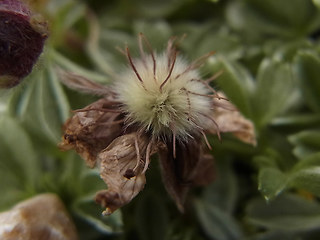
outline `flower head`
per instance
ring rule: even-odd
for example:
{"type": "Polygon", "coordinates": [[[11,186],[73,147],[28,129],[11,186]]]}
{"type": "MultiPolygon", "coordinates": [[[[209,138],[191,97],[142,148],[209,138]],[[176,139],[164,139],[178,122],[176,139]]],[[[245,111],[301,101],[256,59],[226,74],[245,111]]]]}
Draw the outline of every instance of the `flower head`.
{"type": "Polygon", "coordinates": [[[40,19],[39,15],[32,13],[26,5],[18,0],[0,0],[0,56],[1,54],[0,63],[0,88],[10,88],[15,86],[20,83],[22,79],[30,73],[39,56],[42,52],[45,40],[48,36],[46,22],[40,19]]]}
{"type": "Polygon", "coordinates": [[[170,139],[174,135],[180,140],[186,140],[205,126],[207,125],[207,117],[210,113],[211,103],[211,96],[208,97],[209,91],[207,87],[200,79],[200,75],[194,64],[189,65],[182,57],[178,56],[170,41],[167,51],[162,54],[154,54],[146,55],[143,51],[140,59],[132,59],[127,48],[127,56],[129,60],[130,66],[116,81],[114,90],[117,94],[117,100],[122,103],[122,109],[126,114],[128,124],[137,124],[144,131],[150,132],[153,137],[158,138],[165,137],[170,139]]]}
{"type": "MultiPolygon", "coordinates": [[[[202,80],[198,69],[205,59],[214,53],[206,55],[193,62],[189,63],[178,55],[173,38],[169,40],[166,51],[162,54],[154,53],[149,43],[141,33],[139,39],[140,52],[141,58],[132,58],[128,48],[123,52],[128,59],[128,67],[120,74],[116,78],[114,83],[111,87],[103,86],[71,73],[62,73],[62,80],[65,84],[72,88],[101,95],[101,99],[82,109],[78,110],[64,125],[65,133],[60,147],[65,150],[73,148],[84,158],[90,167],[99,166],[102,179],[107,183],[109,189],[98,192],[95,200],[106,208],[105,214],[110,214],[117,209],[131,201],[143,188],[146,182],[145,173],[148,168],[152,154],[158,153],[165,187],[175,201],[179,209],[183,211],[183,204],[190,186],[206,184],[214,179],[213,156],[207,152],[211,148],[206,136],[206,131],[220,136],[219,123],[214,119],[220,115],[213,116],[217,108],[234,108],[224,97],[214,91],[209,84],[217,75],[207,80],[202,80]],[[144,51],[143,44],[147,47],[149,54],[144,51]]],[[[232,125],[232,130],[244,139],[243,135],[253,136],[253,128],[252,123],[238,115],[238,122],[232,125]]],[[[227,125],[222,131],[230,131],[227,125]]],[[[225,121],[229,118],[219,118],[225,121]]],[[[225,111],[221,114],[228,115],[225,111]]]]}

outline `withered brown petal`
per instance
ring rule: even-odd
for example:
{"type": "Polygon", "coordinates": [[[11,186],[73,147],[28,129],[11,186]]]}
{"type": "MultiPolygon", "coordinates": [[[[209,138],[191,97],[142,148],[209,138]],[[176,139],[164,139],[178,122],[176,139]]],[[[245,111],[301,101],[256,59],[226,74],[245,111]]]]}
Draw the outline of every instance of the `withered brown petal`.
{"type": "Polygon", "coordinates": [[[203,150],[201,147],[201,152],[199,156],[197,164],[193,170],[193,174],[192,179],[193,185],[197,186],[201,186],[209,184],[214,181],[215,177],[216,177],[215,170],[214,162],[214,158],[212,154],[203,152],[203,150]]]}
{"type": "Polygon", "coordinates": [[[76,229],[61,200],[55,194],[41,194],[18,204],[10,210],[2,213],[0,213],[0,239],[3,240],[74,240],[78,239],[76,229]]]}
{"type": "Polygon", "coordinates": [[[172,143],[168,143],[166,147],[161,148],[159,151],[161,171],[164,184],[167,191],[171,196],[175,202],[179,210],[183,212],[184,210],[184,204],[188,192],[191,187],[197,185],[202,185],[210,183],[214,178],[215,174],[213,162],[213,157],[209,154],[204,154],[202,149],[203,145],[198,143],[202,142],[198,139],[194,139],[184,144],[177,142],[176,145],[176,158],[173,157],[172,143]]]}
{"type": "MultiPolygon", "coordinates": [[[[254,125],[251,120],[244,117],[236,108],[233,104],[222,99],[214,99],[214,109],[212,112],[211,116],[215,121],[218,126],[220,132],[230,132],[236,137],[240,140],[244,142],[249,144],[256,145],[256,137],[255,132],[254,125]]],[[[218,130],[216,125],[212,124],[206,131],[212,134],[217,134],[218,130]]],[[[222,93],[218,93],[220,97],[224,97],[222,93]]]]}
{"type": "Polygon", "coordinates": [[[122,133],[122,123],[121,121],[122,117],[117,108],[118,106],[112,101],[106,98],[102,98],[75,113],[72,117],[68,119],[64,125],[64,135],[59,146],[62,150],[66,150],[75,149],[78,154],[84,159],[89,167],[94,167],[96,163],[97,154],[105,148],[117,137],[122,133]]]}
{"type": "MultiPolygon", "coordinates": [[[[145,161],[147,152],[147,147],[150,141],[145,135],[137,135],[137,133],[132,133],[130,134],[124,135],[117,138],[104,150],[97,156],[100,163],[100,174],[102,178],[108,186],[109,189],[98,192],[96,196],[96,201],[106,208],[104,214],[108,215],[114,212],[114,211],[128,203],[143,189],[146,182],[145,175],[143,171],[146,163],[145,161]],[[137,162],[137,150],[136,146],[138,146],[140,158],[137,162]],[[128,170],[130,173],[130,177],[128,177],[128,170]]],[[[151,146],[150,153],[151,154],[155,152],[153,146],[151,146]]]]}

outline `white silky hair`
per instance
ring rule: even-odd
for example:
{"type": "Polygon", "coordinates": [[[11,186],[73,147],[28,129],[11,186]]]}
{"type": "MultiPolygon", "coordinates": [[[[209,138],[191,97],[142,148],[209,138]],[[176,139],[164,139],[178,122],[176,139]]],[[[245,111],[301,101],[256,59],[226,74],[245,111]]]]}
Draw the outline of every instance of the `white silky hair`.
{"type": "Polygon", "coordinates": [[[151,55],[146,55],[143,59],[132,59],[136,72],[130,66],[120,74],[114,85],[114,90],[117,94],[117,100],[123,104],[123,111],[126,113],[129,124],[137,124],[146,130],[151,132],[153,136],[160,137],[163,135],[172,135],[173,130],[178,140],[185,140],[193,134],[207,128],[212,101],[209,95],[210,91],[206,85],[200,81],[200,75],[198,70],[190,67],[186,60],[179,56],[177,56],[172,70],[169,62],[170,57],[166,52],[162,54],[154,54],[154,62],[151,55]],[[163,84],[167,78],[167,82],[163,84]]]}

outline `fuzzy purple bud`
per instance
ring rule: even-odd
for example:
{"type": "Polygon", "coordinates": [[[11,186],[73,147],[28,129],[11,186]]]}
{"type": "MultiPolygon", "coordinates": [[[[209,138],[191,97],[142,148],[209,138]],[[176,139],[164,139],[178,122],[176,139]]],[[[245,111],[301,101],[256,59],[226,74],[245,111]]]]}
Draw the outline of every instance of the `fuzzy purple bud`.
{"type": "Polygon", "coordinates": [[[38,15],[33,14],[25,4],[17,0],[0,0],[0,88],[10,88],[19,84],[23,78],[27,76],[31,71],[39,56],[43,50],[44,43],[48,35],[46,24],[45,22],[38,19],[38,15]]]}

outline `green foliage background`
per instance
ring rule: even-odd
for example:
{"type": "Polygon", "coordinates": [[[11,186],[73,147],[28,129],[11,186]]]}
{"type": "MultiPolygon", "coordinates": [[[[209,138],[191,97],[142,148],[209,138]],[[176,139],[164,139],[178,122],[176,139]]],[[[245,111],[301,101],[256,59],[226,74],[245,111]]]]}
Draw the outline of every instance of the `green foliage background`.
{"type": "Polygon", "coordinates": [[[35,1],[35,7],[49,20],[50,34],[45,50],[31,75],[27,77],[21,85],[11,90],[1,91],[0,104],[0,209],[5,210],[19,201],[42,192],[54,192],[60,196],[75,220],[81,239],[202,240],[210,239],[225,240],[248,239],[252,240],[305,239],[319,239],[320,233],[320,12],[320,1],[316,0],[140,0],[102,1],[49,0],[45,2],[35,1]],[[189,59],[194,59],[214,49],[217,53],[203,66],[203,76],[209,76],[223,69],[223,74],[215,83],[216,89],[223,90],[240,111],[255,124],[258,145],[254,147],[241,143],[230,135],[224,135],[221,144],[216,137],[210,138],[217,169],[217,180],[207,187],[194,190],[189,196],[186,214],[179,213],[174,204],[166,193],[162,184],[156,158],[147,174],[147,187],[127,206],[108,217],[101,217],[102,209],[93,202],[94,192],[106,187],[96,170],[88,169],[74,152],[62,152],[56,147],[62,134],[61,127],[73,109],[85,106],[93,101],[95,97],[74,92],[62,86],[58,79],[58,69],[62,68],[106,84],[112,81],[110,77],[113,71],[119,71],[127,61],[115,48],[126,44],[137,54],[137,34],[142,31],[149,39],[153,47],[161,52],[170,36],[188,34],[181,46],[181,52],[189,59]]]}

